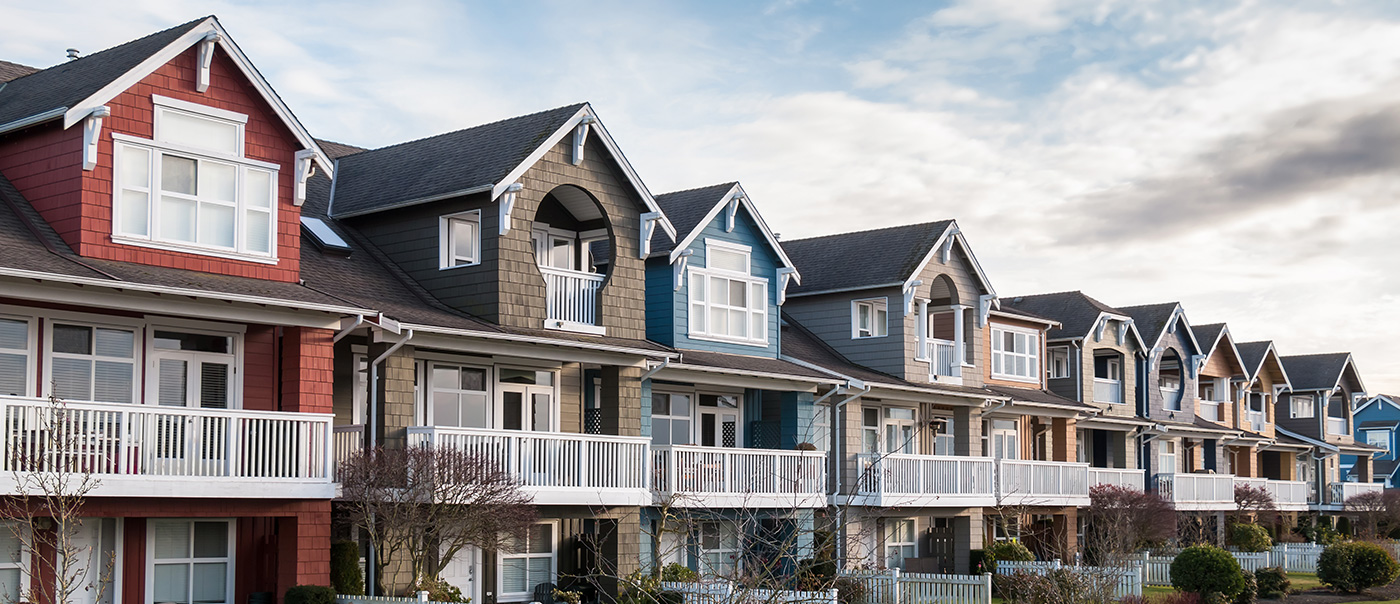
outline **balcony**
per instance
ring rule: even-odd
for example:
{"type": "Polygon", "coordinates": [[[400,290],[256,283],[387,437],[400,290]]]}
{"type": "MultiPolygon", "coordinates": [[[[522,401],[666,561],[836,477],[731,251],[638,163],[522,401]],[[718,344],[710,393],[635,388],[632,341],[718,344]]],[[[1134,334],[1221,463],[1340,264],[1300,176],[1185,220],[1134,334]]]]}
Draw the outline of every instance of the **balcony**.
{"type": "Polygon", "coordinates": [[[961,360],[957,358],[957,351],[956,342],[933,338],[928,338],[925,343],[926,347],[924,357],[930,361],[930,367],[931,377],[938,378],[961,378],[961,360]]]}
{"type": "Polygon", "coordinates": [[[1121,380],[1113,380],[1095,377],[1093,381],[1094,395],[1094,401],[1100,403],[1123,404],[1123,386],[1121,380]]]}
{"type": "Polygon", "coordinates": [[[912,455],[904,454],[863,454],[857,456],[857,469],[859,473],[855,487],[856,494],[852,499],[852,504],[882,507],[960,507],[991,506],[997,504],[993,491],[994,459],[981,457],[912,455]]]}
{"type": "Polygon", "coordinates": [[[1266,421],[1266,417],[1265,413],[1258,411],[1246,411],[1246,421],[1250,430],[1256,433],[1263,433],[1266,421]]]}
{"type": "Polygon", "coordinates": [[[1108,485],[1131,488],[1139,491],[1143,489],[1145,484],[1145,469],[1127,469],[1090,467],[1089,472],[1089,486],[1108,485]]]}
{"type": "Polygon", "coordinates": [[[1088,506],[1089,468],[1088,464],[1076,463],[1001,459],[997,461],[997,496],[1000,505],[1071,506],[1088,506]]]}
{"type": "Polygon", "coordinates": [[[1347,500],[1359,495],[1372,492],[1379,493],[1383,491],[1384,483],[1338,482],[1329,483],[1327,505],[1343,506],[1347,500]]]}
{"type": "Polygon", "coordinates": [[[1199,417],[1207,421],[1218,423],[1224,421],[1224,402],[1202,399],[1198,401],[1197,409],[1197,413],[1199,417]]]}
{"type": "Polygon", "coordinates": [[[546,282],[547,317],[545,327],[549,328],[588,333],[603,334],[603,329],[598,322],[599,294],[606,275],[544,266],[538,266],[539,270],[546,282]]]}
{"type": "Polygon", "coordinates": [[[336,495],[332,478],[331,415],[71,402],[56,406],[46,399],[0,397],[0,414],[4,421],[0,436],[0,493],[17,493],[25,472],[63,472],[92,475],[98,483],[89,495],[109,497],[330,499],[336,495]]]}
{"type": "Polygon", "coordinates": [[[1183,511],[1236,510],[1234,499],[1234,476],[1227,474],[1157,474],[1154,478],[1155,487],[1162,496],[1173,503],[1175,509],[1183,511]]]}
{"type": "Polygon", "coordinates": [[[333,427],[333,461],[337,466],[351,455],[365,449],[365,426],[361,424],[350,424],[348,425],[338,425],[333,427]]]}
{"type": "Polygon", "coordinates": [[[1335,435],[1339,436],[1347,434],[1347,423],[1345,418],[1341,418],[1328,416],[1326,419],[1326,427],[1328,435],[1335,435]]]}
{"type": "Polygon", "coordinates": [[[827,506],[826,454],[818,451],[804,451],[720,448],[682,445],[656,446],[652,450],[653,485],[658,494],[675,507],[784,508],[818,508],[827,506]]]}
{"type": "Polygon", "coordinates": [[[1263,488],[1273,499],[1278,510],[1283,511],[1307,511],[1310,490],[1307,482],[1299,481],[1287,481],[1259,478],[1235,477],[1235,485],[1246,485],[1257,488],[1263,488]]]}
{"type": "Polygon", "coordinates": [[[545,432],[529,432],[431,426],[408,428],[409,446],[424,445],[458,448],[482,457],[518,479],[526,492],[540,505],[646,505],[652,502],[647,465],[648,438],[545,432]]]}

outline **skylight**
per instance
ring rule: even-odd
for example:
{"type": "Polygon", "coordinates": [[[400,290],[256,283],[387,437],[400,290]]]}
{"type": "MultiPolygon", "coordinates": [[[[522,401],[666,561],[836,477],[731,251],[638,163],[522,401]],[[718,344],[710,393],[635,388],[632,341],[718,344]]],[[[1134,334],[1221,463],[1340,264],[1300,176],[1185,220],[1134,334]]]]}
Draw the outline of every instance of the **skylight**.
{"type": "Polygon", "coordinates": [[[323,249],[347,253],[351,251],[350,245],[321,218],[304,216],[299,219],[304,230],[311,235],[316,244],[323,249]]]}

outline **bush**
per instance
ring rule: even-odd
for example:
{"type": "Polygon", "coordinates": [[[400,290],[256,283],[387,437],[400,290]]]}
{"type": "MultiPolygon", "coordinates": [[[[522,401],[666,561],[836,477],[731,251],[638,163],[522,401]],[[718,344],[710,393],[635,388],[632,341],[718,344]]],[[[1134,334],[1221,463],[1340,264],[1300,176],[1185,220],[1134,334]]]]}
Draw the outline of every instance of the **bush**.
{"type": "Polygon", "coordinates": [[[849,577],[838,577],[834,582],[833,586],[837,591],[837,600],[839,604],[865,604],[866,599],[866,595],[864,583],[856,579],[849,577]]]}
{"type": "Polygon", "coordinates": [[[1400,576],[1400,565],[1381,547],[1371,543],[1352,542],[1328,546],[1319,557],[1317,577],[1323,584],[1341,591],[1356,593],[1369,588],[1388,584],[1400,576]]]}
{"type": "Polygon", "coordinates": [[[1019,570],[1013,573],[994,575],[993,581],[996,592],[1006,604],[1038,604],[1051,601],[1051,594],[1057,591],[1054,582],[1048,577],[1019,570]]]}
{"type": "Polygon", "coordinates": [[[1254,573],[1257,589],[1257,597],[1263,599],[1277,599],[1287,595],[1291,586],[1291,581],[1285,571],[1280,567],[1268,567],[1259,569],[1254,573]]]}
{"type": "Polygon", "coordinates": [[[289,588],[285,594],[284,600],[285,604],[335,604],[335,592],[330,587],[313,585],[299,585],[289,588]]]}
{"type": "Polygon", "coordinates": [[[1255,574],[1247,570],[1242,570],[1242,576],[1244,583],[1244,588],[1234,597],[1233,604],[1256,604],[1257,600],[1257,582],[1255,574]]]}
{"type": "Polygon", "coordinates": [[[1269,550],[1273,544],[1267,529],[1257,524],[1234,524],[1231,529],[1231,543],[1242,551],[1247,552],[1264,552],[1269,550]]]}
{"type": "Polygon", "coordinates": [[[689,568],[678,563],[672,563],[665,565],[661,570],[661,580],[665,582],[693,582],[698,581],[699,577],[697,572],[689,568]]]}
{"type": "Polygon", "coordinates": [[[348,595],[359,595],[365,593],[363,579],[359,563],[360,558],[359,545],[353,542],[345,541],[331,543],[330,578],[334,593],[348,595]]]}
{"type": "Polygon", "coordinates": [[[427,591],[429,600],[435,602],[467,602],[468,598],[461,593],[460,589],[440,579],[428,579],[413,589],[416,591],[427,591]]]}
{"type": "Polygon", "coordinates": [[[980,574],[986,572],[993,572],[995,565],[995,561],[988,556],[985,549],[975,549],[969,551],[970,564],[973,574],[980,574]]]}
{"type": "Polygon", "coordinates": [[[1172,586],[1181,591],[1197,593],[1205,597],[1211,594],[1219,594],[1228,600],[1241,592],[1244,588],[1244,579],[1238,563],[1230,553],[1217,547],[1208,545],[1199,545],[1186,548],[1173,561],[1170,568],[1170,575],[1172,586]]]}
{"type": "Polygon", "coordinates": [[[995,543],[990,547],[984,550],[984,562],[991,562],[986,572],[995,572],[997,561],[1034,561],[1034,556],[1020,541],[1001,541],[995,543]]]}

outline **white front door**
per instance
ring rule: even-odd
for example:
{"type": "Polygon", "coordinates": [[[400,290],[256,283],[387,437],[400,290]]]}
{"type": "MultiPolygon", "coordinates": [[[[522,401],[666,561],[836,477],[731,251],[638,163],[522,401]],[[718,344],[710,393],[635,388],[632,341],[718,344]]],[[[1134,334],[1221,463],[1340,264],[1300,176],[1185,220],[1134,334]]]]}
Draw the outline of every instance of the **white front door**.
{"type": "Polygon", "coordinates": [[[462,594],[473,602],[480,602],[479,585],[477,579],[479,575],[480,553],[479,549],[473,546],[468,546],[459,550],[445,566],[440,571],[439,575],[440,579],[460,590],[462,594]]]}
{"type": "Polygon", "coordinates": [[[991,420],[989,435],[992,446],[992,456],[999,459],[1019,459],[1019,436],[1017,428],[1017,422],[1013,420],[991,420]]]}
{"type": "Polygon", "coordinates": [[[85,518],[81,527],[73,537],[71,551],[75,552],[79,558],[70,575],[76,579],[76,591],[71,594],[74,604],[109,604],[117,600],[115,593],[118,587],[116,578],[120,576],[120,559],[118,555],[120,538],[120,520],[115,518],[85,518]]]}
{"type": "Polygon", "coordinates": [[[736,448],[741,438],[741,427],[739,423],[740,409],[739,397],[731,395],[707,395],[701,394],[697,408],[699,417],[695,428],[697,432],[695,442],[702,446],[736,448]]]}

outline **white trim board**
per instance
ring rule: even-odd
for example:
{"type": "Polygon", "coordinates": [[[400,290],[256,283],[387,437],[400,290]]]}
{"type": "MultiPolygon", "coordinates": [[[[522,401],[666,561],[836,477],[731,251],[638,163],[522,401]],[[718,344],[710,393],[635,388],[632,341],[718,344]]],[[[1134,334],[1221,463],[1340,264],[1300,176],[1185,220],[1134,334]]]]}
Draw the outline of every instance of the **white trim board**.
{"type": "Polygon", "coordinates": [[[902,285],[902,289],[908,289],[914,281],[918,280],[925,267],[941,252],[947,238],[951,237],[970,261],[974,272],[980,284],[992,298],[996,301],[997,295],[976,257],[972,252],[955,220],[950,222],[943,232],[935,241],[930,250],[920,262],[910,276],[906,278],[902,285]]]}
{"type": "MultiPolygon", "coordinates": [[[[733,200],[737,198],[759,226],[761,231],[773,250],[777,253],[784,266],[795,269],[796,267],[782,248],[777,238],[763,219],[748,195],[739,183],[735,183],[724,195],[720,196],[718,200],[690,233],[686,234],[682,240],[676,243],[674,249],[670,252],[668,260],[672,264],[679,258],[682,252],[690,247],[708,225],[715,220],[727,205],[733,200]]],[[[801,282],[800,273],[793,272],[794,279],[799,285],[801,282]]]]}

